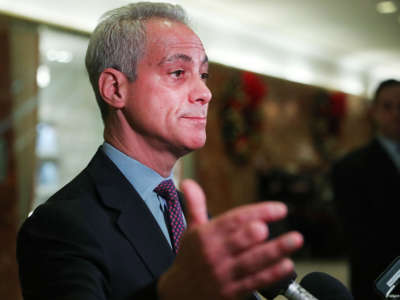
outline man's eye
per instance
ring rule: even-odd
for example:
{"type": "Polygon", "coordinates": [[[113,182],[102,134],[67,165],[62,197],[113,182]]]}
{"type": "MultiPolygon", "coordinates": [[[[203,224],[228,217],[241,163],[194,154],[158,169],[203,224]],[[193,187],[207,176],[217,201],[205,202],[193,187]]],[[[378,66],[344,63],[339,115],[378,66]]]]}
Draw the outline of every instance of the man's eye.
{"type": "Polygon", "coordinates": [[[209,74],[207,73],[202,73],[201,75],[201,79],[205,80],[209,78],[209,74]]]}
{"type": "Polygon", "coordinates": [[[175,71],[168,73],[178,78],[178,77],[182,77],[180,76],[184,75],[184,70],[175,70],[175,71]]]}

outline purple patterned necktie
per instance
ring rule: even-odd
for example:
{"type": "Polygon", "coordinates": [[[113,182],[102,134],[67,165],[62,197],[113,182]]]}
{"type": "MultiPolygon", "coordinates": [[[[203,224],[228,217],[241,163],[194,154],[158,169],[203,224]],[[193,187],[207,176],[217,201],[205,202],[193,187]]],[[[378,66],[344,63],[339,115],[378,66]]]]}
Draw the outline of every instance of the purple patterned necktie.
{"type": "Polygon", "coordinates": [[[163,181],[153,190],[167,201],[167,212],[169,224],[171,230],[170,233],[172,236],[172,243],[175,254],[178,252],[180,239],[185,229],[182,212],[181,206],[179,200],[177,191],[173,182],[171,179],[163,181]]]}

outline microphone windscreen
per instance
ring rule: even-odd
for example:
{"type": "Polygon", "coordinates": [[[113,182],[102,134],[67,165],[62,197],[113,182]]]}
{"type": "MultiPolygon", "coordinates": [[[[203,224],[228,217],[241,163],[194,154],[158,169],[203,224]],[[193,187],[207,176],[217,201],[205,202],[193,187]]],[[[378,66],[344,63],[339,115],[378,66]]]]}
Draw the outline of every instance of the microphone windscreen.
{"type": "Polygon", "coordinates": [[[300,285],[318,299],[321,300],[353,300],[353,296],[349,291],[340,281],[333,277],[325,273],[321,272],[313,272],[308,274],[300,281],[300,285]]]}
{"type": "Polygon", "coordinates": [[[298,275],[294,272],[284,279],[281,280],[275,284],[267,288],[259,290],[258,291],[262,296],[269,300],[273,299],[279,295],[283,295],[286,290],[291,283],[296,279],[297,276],[298,275]]]}

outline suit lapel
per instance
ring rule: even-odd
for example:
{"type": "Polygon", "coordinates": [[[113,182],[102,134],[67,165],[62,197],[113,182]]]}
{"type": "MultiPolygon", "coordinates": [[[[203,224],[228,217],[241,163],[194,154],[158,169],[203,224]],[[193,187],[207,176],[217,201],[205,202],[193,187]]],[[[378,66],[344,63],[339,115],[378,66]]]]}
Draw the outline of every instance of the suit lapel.
{"type": "Polygon", "coordinates": [[[174,259],[174,255],[162,232],[152,214],[144,202],[132,186],[108,157],[99,149],[89,166],[89,171],[94,179],[101,200],[107,207],[120,212],[119,216],[116,222],[122,233],[136,250],[149,270],[155,277],[162,273],[170,266],[174,259]]]}
{"type": "Polygon", "coordinates": [[[379,141],[375,138],[376,139],[373,139],[369,146],[369,151],[374,157],[374,159],[370,161],[375,164],[375,168],[373,169],[381,170],[385,170],[386,177],[387,176],[398,177],[399,175],[398,169],[393,161],[390,156],[379,141]],[[393,175],[388,175],[391,174],[393,175]]]}

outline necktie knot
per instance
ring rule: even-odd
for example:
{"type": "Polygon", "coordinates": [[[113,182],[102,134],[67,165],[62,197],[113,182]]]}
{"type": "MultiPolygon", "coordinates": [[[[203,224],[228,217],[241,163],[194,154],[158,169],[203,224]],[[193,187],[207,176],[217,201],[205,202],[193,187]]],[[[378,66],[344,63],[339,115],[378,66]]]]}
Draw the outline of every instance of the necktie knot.
{"type": "Polygon", "coordinates": [[[172,201],[173,202],[177,200],[178,200],[178,196],[177,191],[173,182],[171,179],[169,179],[161,182],[154,190],[155,192],[166,200],[167,200],[167,203],[172,201]]]}
{"type": "Polygon", "coordinates": [[[172,241],[173,249],[176,254],[179,248],[179,243],[180,239],[183,234],[185,227],[183,219],[182,210],[179,200],[178,194],[172,179],[167,180],[163,181],[153,190],[167,201],[167,214],[168,224],[172,241]]]}

